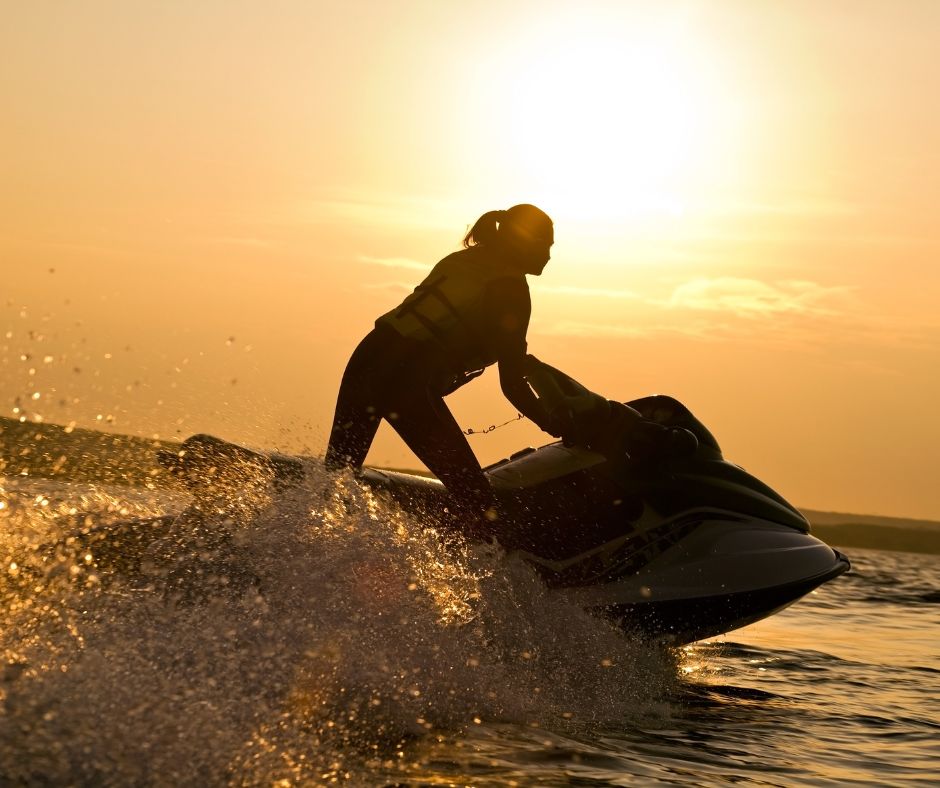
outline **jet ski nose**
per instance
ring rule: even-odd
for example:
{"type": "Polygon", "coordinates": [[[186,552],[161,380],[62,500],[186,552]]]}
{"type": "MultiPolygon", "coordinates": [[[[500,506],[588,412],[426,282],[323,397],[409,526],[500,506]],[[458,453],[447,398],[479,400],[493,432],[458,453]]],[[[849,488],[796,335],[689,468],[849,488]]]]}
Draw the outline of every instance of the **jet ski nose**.
{"type": "Polygon", "coordinates": [[[835,574],[833,576],[838,576],[852,569],[851,563],[847,556],[838,550],[833,549],[836,558],[837,564],[841,569],[835,574]]]}

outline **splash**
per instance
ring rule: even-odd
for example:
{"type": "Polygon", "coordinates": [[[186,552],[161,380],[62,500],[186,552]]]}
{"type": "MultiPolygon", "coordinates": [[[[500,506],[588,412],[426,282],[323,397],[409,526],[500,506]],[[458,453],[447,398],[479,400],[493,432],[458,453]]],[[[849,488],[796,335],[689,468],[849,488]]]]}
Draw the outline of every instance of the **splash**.
{"type": "Polygon", "coordinates": [[[251,514],[225,520],[226,539],[197,528],[183,511],[186,499],[164,493],[58,487],[37,481],[0,491],[4,582],[0,589],[7,612],[0,640],[0,773],[13,782],[48,784],[312,784],[385,775],[393,782],[421,768],[421,753],[458,739],[469,727],[506,722],[547,729],[614,723],[647,712],[662,702],[677,674],[672,656],[632,643],[623,634],[552,594],[527,564],[490,544],[473,548],[446,539],[346,476],[334,476],[311,464],[304,484],[251,514]],[[108,532],[109,524],[128,519],[146,523],[148,538],[131,544],[143,554],[128,563],[103,564],[104,544],[67,534],[108,532]],[[43,548],[54,535],[56,550],[43,548]]]}

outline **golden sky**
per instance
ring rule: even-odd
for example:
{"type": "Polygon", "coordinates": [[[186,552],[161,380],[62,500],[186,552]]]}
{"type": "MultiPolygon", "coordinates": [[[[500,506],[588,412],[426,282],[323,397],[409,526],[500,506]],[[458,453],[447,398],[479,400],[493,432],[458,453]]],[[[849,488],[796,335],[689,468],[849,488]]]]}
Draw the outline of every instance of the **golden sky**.
{"type": "MultiPolygon", "coordinates": [[[[727,457],[759,475],[799,506],[940,519],[940,273],[940,70],[936,66],[940,2],[825,2],[422,2],[135,2],[128,0],[6,3],[0,38],[0,266],[0,414],[173,438],[204,430],[257,446],[322,453],[344,362],[377,315],[394,306],[484,211],[534,201],[557,222],[553,259],[542,278],[530,278],[533,300],[530,351],[612,399],[664,392],[683,400],[717,435],[727,457]]],[[[461,424],[479,428],[514,416],[491,372],[449,400],[461,424]]],[[[547,438],[527,423],[470,439],[483,464],[547,438]]],[[[414,465],[415,459],[384,426],[369,458],[375,464],[414,465]]]]}

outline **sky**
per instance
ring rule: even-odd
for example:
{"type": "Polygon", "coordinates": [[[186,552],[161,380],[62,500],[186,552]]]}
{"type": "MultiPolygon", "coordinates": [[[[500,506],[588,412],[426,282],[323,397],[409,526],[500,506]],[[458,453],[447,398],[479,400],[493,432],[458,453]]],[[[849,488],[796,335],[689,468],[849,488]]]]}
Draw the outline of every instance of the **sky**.
{"type": "MultiPolygon", "coordinates": [[[[553,258],[542,277],[529,277],[533,299],[529,351],[613,400],[666,392],[682,400],[716,435],[727,456],[807,508],[940,519],[940,315],[940,211],[940,70],[936,66],[940,3],[924,0],[645,2],[308,2],[38,1],[5,4],[0,40],[0,101],[4,107],[0,173],[0,415],[163,438],[206,432],[261,448],[323,453],[342,368],[359,339],[458,243],[480,213],[522,202],[537,203],[556,221],[553,258]]],[[[448,399],[460,425],[478,429],[515,417],[492,371],[448,399]]],[[[551,438],[519,421],[469,441],[483,464],[551,438]]],[[[369,457],[370,464],[415,467],[418,461],[384,425],[369,457]]]]}

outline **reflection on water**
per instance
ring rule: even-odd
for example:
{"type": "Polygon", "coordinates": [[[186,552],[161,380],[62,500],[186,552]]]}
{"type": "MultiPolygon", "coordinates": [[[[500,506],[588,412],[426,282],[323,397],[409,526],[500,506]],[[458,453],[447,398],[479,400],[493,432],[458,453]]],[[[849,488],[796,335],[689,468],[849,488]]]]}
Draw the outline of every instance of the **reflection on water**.
{"type": "Polygon", "coordinates": [[[853,550],[854,571],[774,618],[714,641],[671,652],[646,648],[549,595],[528,569],[487,548],[471,553],[448,547],[400,512],[390,510],[348,480],[312,471],[307,486],[255,517],[236,522],[222,552],[211,537],[176,545],[171,534],[149,541],[134,569],[114,580],[82,540],[52,552],[35,549],[57,534],[113,521],[180,511],[187,501],[163,492],[71,487],[39,481],[5,480],[0,494],[5,615],[0,641],[0,775],[12,783],[97,785],[248,784],[349,782],[353,784],[717,784],[731,781],[758,785],[900,783],[933,775],[940,722],[938,645],[940,574],[935,557],[853,550]],[[251,581],[234,585],[221,556],[237,563],[251,581]],[[213,592],[206,597],[186,592],[209,581],[213,592]]]}

